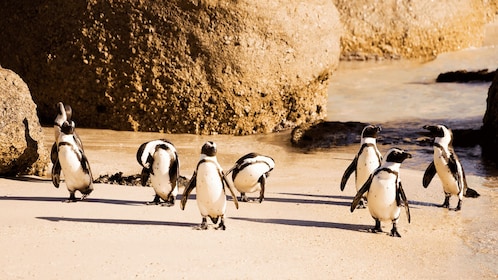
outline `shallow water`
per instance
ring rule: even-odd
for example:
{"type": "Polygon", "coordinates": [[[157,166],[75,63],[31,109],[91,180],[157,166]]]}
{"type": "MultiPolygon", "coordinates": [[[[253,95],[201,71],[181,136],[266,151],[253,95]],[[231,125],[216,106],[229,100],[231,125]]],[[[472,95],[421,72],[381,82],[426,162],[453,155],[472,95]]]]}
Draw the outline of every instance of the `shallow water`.
{"type": "MultiPolygon", "coordinates": [[[[343,62],[333,77],[329,92],[327,121],[357,121],[380,124],[385,128],[381,134],[388,133],[390,137],[398,137],[399,139],[414,138],[423,125],[440,123],[448,125],[451,129],[480,129],[486,108],[486,98],[491,82],[461,83],[435,83],[438,74],[449,71],[464,70],[472,71],[484,69],[494,70],[498,68],[498,47],[494,46],[479,47],[440,55],[434,60],[425,62],[419,61],[343,62]]],[[[468,148],[456,148],[457,153],[463,163],[466,173],[483,177],[485,185],[492,187],[498,186],[498,172],[494,165],[482,159],[480,146],[468,148]]],[[[432,147],[419,147],[409,140],[394,144],[415,153],[413,160],[406,162],[405,167],[423,171],[432,158],[432,147]]],[[[382,148],[382,139],[378,142],[382,148]]]]}

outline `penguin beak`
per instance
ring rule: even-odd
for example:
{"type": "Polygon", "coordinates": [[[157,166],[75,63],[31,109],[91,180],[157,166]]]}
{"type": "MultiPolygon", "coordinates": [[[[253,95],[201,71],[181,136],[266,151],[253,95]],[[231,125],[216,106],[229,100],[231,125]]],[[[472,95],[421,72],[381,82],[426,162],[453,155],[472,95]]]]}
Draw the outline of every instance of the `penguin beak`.
{"type": "Polygon", "coordinates": [[[409,153],[405,152],[406,159],[407,158],[412,158],[412,155],[409,153]]]}
{"type": "Polygon", "coordinates": [[[426,125],[422,128],[428,130],[428,132],[422,132],[421,134],[425,136],[432,137],[444,137],[444,131],[439,127],[441,126],[430,125],[426,125]]]}
{"type": "Polygon", "coordinates": [[[428,131],[423,131],[419,132],[420,135],[428,137],[435,137],[436,131],[437,131],[437,127],[432,125],[424,125],[423,128],[424,129],[428,131]]]}

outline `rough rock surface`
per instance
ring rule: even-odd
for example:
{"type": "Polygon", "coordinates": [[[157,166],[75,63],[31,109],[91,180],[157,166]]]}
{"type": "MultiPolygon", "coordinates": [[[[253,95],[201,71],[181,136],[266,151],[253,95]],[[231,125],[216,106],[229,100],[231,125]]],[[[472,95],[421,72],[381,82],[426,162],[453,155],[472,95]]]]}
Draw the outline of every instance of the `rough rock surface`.
{"type": "Polygon", "coordinates": [[[20,174],[25,174],[44,175],[48,166],[48,152],[43,145],[43,136],[41,128],[36,112],[36,106],[32,99],[28,88],[26,84],[18,75],[11,71],[0,67],[0,175],[5,175],[12,176],[20,174]]]}
{"type": "Polygon", "coordinates": [[[484,24],[489,23],[498,11],[497,1],[473,0],[414,1],[382,0],[378,1],[362,0],[355,1],[343,0],[333,0],[340,13],[342,21],[344,25],[345,33],[341,40],[342,51],[341,60],[358,60],[390,58],[430,58],[444,52],[457,50],[473,46],[480,46],[483,40],[484,24]]]}
{"type": "Polygon", "coordinates": [[[492,159],[498,163],[498,101],[498,73],[497,73],[488,91],[487,106],[485,114],[483,118],[483,125],[481,130],[484,136],[483,139],[483,151],[482,153],[484,157],[492,159]]]}
{"type": "Polygon", "coordinates": [[[326,112],[328,79],[337,66],[340,54],[340,38],[342,30],[337,10],[331,1],[324,0],[236,1],[211,1],[191,0],[157,1],[129,0],[49,1],[5,0],[0,2],[0,64],[14,70],[29,84],[42,123],[52,123],[54,104],[59,101],[70,104],[77,113],[79,127],[109,128],[121,130],[155,131],[206,134],[215,133],[246,134],[268,132],[323,118],[326,112]]]}
{"type": "Polygon", "coordinates": [[[342,146],[354,143],[359,142],[363,128],[368,124],[359,122],[340,122],[318,121],[311,124],[306,124],[300,125],[294,128],[291,133],[291,144],[296,147],[310,150],[324,148],[329,148],[337,146],[342,146]]]}

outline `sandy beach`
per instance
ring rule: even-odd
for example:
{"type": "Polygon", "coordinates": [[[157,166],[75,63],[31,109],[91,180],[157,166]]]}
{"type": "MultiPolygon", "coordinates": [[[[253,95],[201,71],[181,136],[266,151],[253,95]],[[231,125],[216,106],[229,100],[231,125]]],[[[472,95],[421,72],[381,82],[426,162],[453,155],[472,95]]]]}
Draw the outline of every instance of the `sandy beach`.
{"type": "MultiPolygon", "coordinates": [[[[403,210],[398,228],[402,238],[394,238],[387,235],[391,223],[383,223],[384,233],[374,234],[366,231],[375,224],[365,208],[350,213],[349,206],[355,193],[354,180],[350,179],[344,193],[339,190],[340,177],[353,158],[357,146],[307,153],[290,148],[288,132],[270,135],[236,137],[223,135],[208,136],[123,132],[104,130],[78,129],[95,177],[121,172],[125,175],[137,174],[141,170],[134,156],[138,146],[148,140],[167,138],[176,145],[181,162],[181,175],[190,178],[198,160],[201,144],[210,139],[218,144],[218,160],[224,169],[229,169],[239,157],[249,152],[258,152],[275,158],[276,167],[267,181],[267,192],[263,203],[241,203],[237,211],[230,199],[227,208],[226,231],[209,230],[199,231],[192,229],[202,221],[195,200],[189,200],[184,211],[180,210],[178,198],[174,207],[146,206],[145,202],[153,199],[153,188],[97,184],[87,200],[69,204],[60,202],[69,196],[64,182],[57,190],[47,177],[0,178],[0,246],[3,252],[0,256],[0,279],[289,279],[492,279],[498,276],[498,232],[498,197],[496,189],[486,187],[484,178],[468,176],[469,185],[482,195],[478,199],[464,198],[462,211],[456,212],[436,207],[444,198],[439,179],[435,178],[427,190],[421,186],[423,171],[401,168],[401,180],[410,203],[412,220],[410,225],[403,210]]],[[[47,150],[53,141],[52,128],[45,128],[47,150]]],[[[378,146],[383,154],[388,146],[378,146]]],[[[453,208],[457,202],[454,197],[450,203],[453,208]]]]}

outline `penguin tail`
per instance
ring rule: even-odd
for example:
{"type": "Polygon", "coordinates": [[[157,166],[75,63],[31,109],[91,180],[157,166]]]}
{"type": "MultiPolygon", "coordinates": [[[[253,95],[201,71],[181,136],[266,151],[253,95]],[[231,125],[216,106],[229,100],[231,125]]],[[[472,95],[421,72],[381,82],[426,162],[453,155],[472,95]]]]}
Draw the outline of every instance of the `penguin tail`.
{"type": "Polygon", "coordinates": [[[213,217],[209,216],[209,217],[214,224],[217,224],[218,222],[219,217],[217,216],[218,217],[213,217]]]}
{"type": "Polygon", "coordinates": [[[465,190],[464,195],[465,197],[469,197],[476,198],[480,196],[480,194],[475,190],[471,188],[468,188],[468,186],[465,190]]]}

